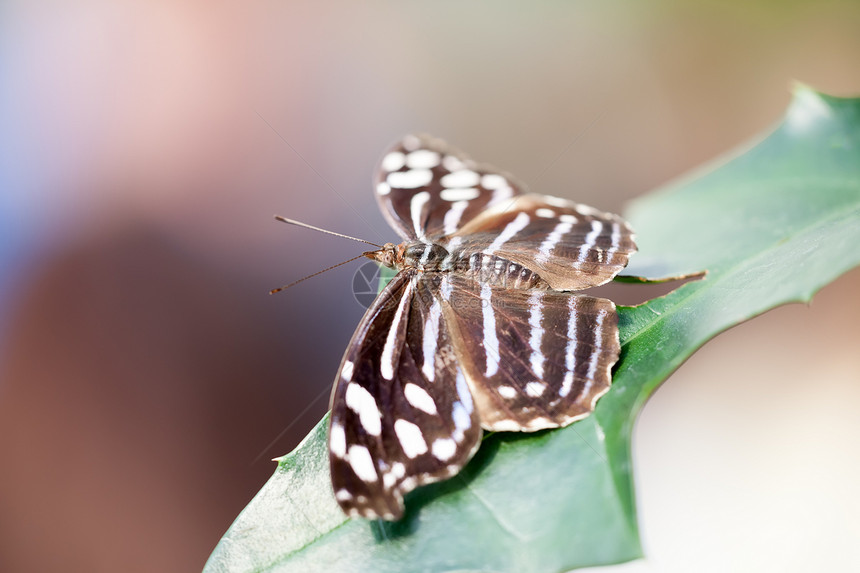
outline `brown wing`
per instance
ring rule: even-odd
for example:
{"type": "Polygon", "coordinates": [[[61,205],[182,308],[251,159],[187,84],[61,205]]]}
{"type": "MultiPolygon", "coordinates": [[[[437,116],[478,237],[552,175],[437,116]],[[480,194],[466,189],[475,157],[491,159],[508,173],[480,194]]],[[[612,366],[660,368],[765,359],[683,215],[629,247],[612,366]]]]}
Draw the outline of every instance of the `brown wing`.
{"type": "Polygon", "coordinates": [[[368,310],[355,333],[342,362],[332,395],[329,441],[331,476],[336,499],[347,515],[397,520],[403,513],[403,495],[419,485],[447,478],[454,474],[472,457],[480,442],[481,430],[463,369],[456,362],[438,296],[439,276],[431,277],[411,271],[404,271],[395,276],[368,310]]]}
{"type": "Polygon", "coordinates": [[[528,194],[517,197],[503,206],[497,205],[483,212],[458,230],[446,243],[450,251],[481,252],[498,256],[520,264],[539,275],[555,290],[579,290],[599,285],[609,281],[627,265],[630,255],[636,251],[632,229],[621,217],[566,200],[535,194],[528,194]]]}
{"type": "Polygon", "coordinates": [[[509,202],[512,197],[521,193],[521,186],[511,177],[485,165],[479,165],[457,150],[438,139],[424,135],[408,135],[386,152],[377,169],[375,179],[376,196],[385,217],[402,238],[409,240],[428,238],[433,239],[454,233],[460,226],[491,206],[509,202]]]}
{"type": "Polygon", "coordinates": [[[620,348],[615,304],[605,299],[541,289],[500,289],[452,274],[444,279],[441,289],[444,302],[443,313],[451,329],[458,358],[465,370],[483,429],[500,431],[531,431],[567,425],[592,413],[596,402],[610,387],[612,367],[619,357],[620,348]]]}

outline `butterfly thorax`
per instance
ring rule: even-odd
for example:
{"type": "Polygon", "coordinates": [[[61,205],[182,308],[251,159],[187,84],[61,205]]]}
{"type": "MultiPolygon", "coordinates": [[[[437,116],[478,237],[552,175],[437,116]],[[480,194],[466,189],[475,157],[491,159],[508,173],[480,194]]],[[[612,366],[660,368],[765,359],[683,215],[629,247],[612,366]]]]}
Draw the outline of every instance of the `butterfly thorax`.
{"type": "Polygon", "coordinates": [[[440,244],[420,241],[397,244],[387,243],[381,250],[364,253],[368,257],[390,268],[398,270],[412,269],[424,272],[454,272],[492,286],[520,289],[546,289],[550,286],[536,273],[524,266],[502,257],[493,254],[465,249],[460,249],[450,252],[440,244]]]}

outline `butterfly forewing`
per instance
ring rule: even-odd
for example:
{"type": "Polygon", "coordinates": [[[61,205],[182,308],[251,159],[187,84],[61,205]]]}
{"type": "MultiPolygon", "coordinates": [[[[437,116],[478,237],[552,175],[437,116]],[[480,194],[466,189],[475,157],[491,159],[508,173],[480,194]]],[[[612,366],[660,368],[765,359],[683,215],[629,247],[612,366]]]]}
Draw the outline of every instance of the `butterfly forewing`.
{"type": "Polygon", "coordinates": [[[564,426],[587,415],[593,410],[595,401],[610,388],[611,368],[618,358],[620,350],[615,304],[606,299],[539,289],[512,289],[495,287],[450,274],[443,285],[445,318],[450,326],[459,362],[466,371],[482,426],[487,430],[506,431],[529,431],[564,426]]]}
{"type": "Polygon", "coordinates": [[[489,208],[461,228],[447,242],[449,248],[495,255],[517,263],[540,275],[555,290],[579,290],[599,285],[609,281],[626,266],[630,255],[636,250],[632,231],[627,223],[618,216],[598,211],[590,207],[554,197],[532,194],[517,197],[506,205],[489,208]]]}
{"type": "Polygon", "coordinates": [[[490,206],[509,203],[511,198],[521,193],[521,186],[510,176],[474,162],[465,155],[437,139],[422,135],[409,135],[389,150],[383,157],[377,170],[375,181],[376,195],[383,212],[390,223],[404,239],[431,239],[454,233],[459,227],[490,206]]]}
{"type": "Polygon", "coordinates": [[[330,459],[332,480],[337,501],[348,514],[389,519],[399,518],[403,511],[403,494],[422,484],[450,477],[470,459],[478,445],[481,431],[464,372],[455,359],[438,294],[439,276],[426,277],[414,271],[403,271],[393,279],[366,314],[344,359],[333,394],[330,433],[330,459]]]}

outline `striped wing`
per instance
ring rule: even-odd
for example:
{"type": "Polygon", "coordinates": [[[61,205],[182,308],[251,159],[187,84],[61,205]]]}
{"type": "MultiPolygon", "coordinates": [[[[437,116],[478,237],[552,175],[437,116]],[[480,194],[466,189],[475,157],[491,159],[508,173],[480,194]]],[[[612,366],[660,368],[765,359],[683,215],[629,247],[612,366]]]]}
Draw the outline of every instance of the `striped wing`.
{"type": "Polygon", "coordinates": [[[440,140],[425,135],[408,135],[384,155],[377,170],[375,180],[376,195],[384,215],[401,237],[408,240],[435,238],[454,233],[460,226],[491,206],[508,203],[512,197],[521,193],[521,186],[508,175],[500,173],[489,167],[480,165],[440,140]]]}
{"type": "Polygon", "coordinates": [[[531,431],[567,425],[592,413],[596,402],[610,387],[612,367],[619,357],[620,347],[615,304],[606,299],[541,289],[502,289],[452,274],[442,280],[443,314],[453,334],[452,338],[460,364],[465,369],[482,428],[496,431],[531,431]]]}
{"type": "Polygon", "coordinates": [[[412,271],[402,271],[390,282],[368,310],[352,339],[342,362],[332,396],[329,444],[331,475],[336,499],[347,515],[397,520],[403,513],[403,495],[419,485],[447,478],[456,473],[472,456],[479,445],[481,430],[464,372],[455,360],[438,293],[440,276],[428,276],[412,271]]]}
{"type": "Polygon", "coordinates": [[[632,229],[621,217],[566,200],[542,195],[529,194],[519,196],[504,206],[494,206],[474,218],[446,240],[449,251],[481,252],[505,258],[524,266],[544,279],[553,289],[568,291],[589,288],[609,281],[626,266],[630,255],[636,251],[632,229]]]}

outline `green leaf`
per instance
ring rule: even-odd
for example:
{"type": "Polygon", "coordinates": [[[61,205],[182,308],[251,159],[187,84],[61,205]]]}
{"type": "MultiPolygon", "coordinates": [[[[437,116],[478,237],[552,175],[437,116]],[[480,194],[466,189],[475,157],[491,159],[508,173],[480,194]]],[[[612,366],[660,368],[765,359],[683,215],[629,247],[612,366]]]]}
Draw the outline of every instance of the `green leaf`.
{"type": "Polygon", "coordinates": [[[558,572],[578,567],[624,562],[642,556],[637,528],[630,456],[630,435],[637,413],[656,387],[695,350],[719,332],[783,303],[809,300],[813,293],[860,261],[860,99],[837,99],[799,86],[784,122],[762,142],[711,171],[635,201],[626,215],[636,230],[641,250],[627,272],[652,277],[708,271],[705,277],[639,307],[619,309],[623,349],[611,390],[599,403],[594,415],[563,429],[528,435],[497,433],[486,438],[474,460],[456,478],[416,490],[406,497],[407,516],[397,524],[344,518],[330,493],[324,418],[294,452],[282,458],[274,475],[232,525],[211,556],[205,571],[433,571],[454,570],[558,572]]]}

